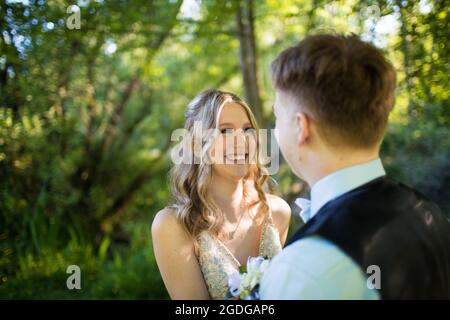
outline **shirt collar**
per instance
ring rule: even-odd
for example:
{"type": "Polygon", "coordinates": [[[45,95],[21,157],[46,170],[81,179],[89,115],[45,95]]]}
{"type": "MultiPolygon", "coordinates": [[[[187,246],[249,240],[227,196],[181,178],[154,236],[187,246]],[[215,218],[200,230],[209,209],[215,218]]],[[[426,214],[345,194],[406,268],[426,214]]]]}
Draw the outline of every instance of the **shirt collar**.
{"type": "Polygon", "coordinates": [[[324,177],[314,184],[311,190],[311,210],[308,218],[312,218],[326,203],[342,195],[367,183],[386,174],[383,166],[381,160],[378,158],[374,160],[349,167],[336,171],[324,177]]]}

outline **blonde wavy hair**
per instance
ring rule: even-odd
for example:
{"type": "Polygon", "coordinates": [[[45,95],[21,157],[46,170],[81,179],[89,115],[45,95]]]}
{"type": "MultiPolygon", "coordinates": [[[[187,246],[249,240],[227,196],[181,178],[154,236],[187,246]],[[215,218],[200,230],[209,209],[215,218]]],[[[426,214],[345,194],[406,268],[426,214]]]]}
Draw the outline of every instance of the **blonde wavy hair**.
{"type": "MultiPolygon", "coordinates": [[[[195,241],[199,234],[205,230],[220,238],[224,238],[223,228],[224,224],[224,215],[208,192],[212,176],[212,165],[204,162],[193,161],[189,163],[176,164],[172,167],[169,175],[173,201],[172,207],[176,209],[178,219],[195,241]]],[[[200,92],[188,105],[185,114],[185,127],[195,140],[197,133],[194,123],[201,123],[202,130],[218,128],[220,112],[227,103],[237,103],[244,108],[249,118],[250,122],[258,137],[259,129],[254,116],[249,106],[235,94],[218,90],[213,89],[200,92]]],[[[267,170],[260,164],[258,140],[256,146],[256,163],[250,166],[249,174],[244,178],[244,199],[250,208],[261,202],[261,208],[257,215],[265,216],[269,208],[264,188],[268,178],[268,174],[262,174],[267,170]],[[253,187],[258,196],[253,202],[247,201],[248,190],[253,187]]],[[[201,154],[206,155],[212,144],[203,137],[197,137],[201,143],[201,154]]],[[[183,152],[194,154],[194,145],[189,143],[183,152]]]]}

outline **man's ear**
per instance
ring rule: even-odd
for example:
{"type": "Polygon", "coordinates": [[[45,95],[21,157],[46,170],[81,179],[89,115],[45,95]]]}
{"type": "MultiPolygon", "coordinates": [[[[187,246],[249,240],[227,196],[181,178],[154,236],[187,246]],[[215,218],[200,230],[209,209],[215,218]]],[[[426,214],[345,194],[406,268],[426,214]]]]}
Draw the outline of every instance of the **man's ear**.
{"type": "Polygon", "coordinates": [[[295,122],[297,138],[297,142],[298,146],[300,146],[304,144],[309,137],[310,133],[310,120],[308,116],[305,113],[301,112],[297,112],[295,115],[295,122]]]}

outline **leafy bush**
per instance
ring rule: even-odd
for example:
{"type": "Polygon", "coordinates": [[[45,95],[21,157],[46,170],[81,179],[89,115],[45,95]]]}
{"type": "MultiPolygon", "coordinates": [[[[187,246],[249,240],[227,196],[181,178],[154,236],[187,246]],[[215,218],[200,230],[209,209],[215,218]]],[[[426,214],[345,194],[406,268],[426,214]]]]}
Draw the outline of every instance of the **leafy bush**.
{"type": "Polygon", "coordinates": [[[416,121],[406,125],[402,125],[393,123],[389,128],[384,141],[381,154],[388,174],[402,182],[417,189],[436,202],[446,214],[450,216],[450,200],[449,196],[450,184],[450,139],[447,126],[437,126],[431,122],[425,123],[416,121]]]}

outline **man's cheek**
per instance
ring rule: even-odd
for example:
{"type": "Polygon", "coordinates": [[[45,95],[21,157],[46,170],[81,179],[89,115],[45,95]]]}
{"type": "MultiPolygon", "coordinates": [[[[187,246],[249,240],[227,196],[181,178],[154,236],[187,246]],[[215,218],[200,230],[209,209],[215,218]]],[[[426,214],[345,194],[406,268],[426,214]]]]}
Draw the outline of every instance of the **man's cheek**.
{"type": "Polygon", "coordinates": [[[279,146],[280,142],[279,137],[279,131],[277,123],[275,129],[274,127],[274,132],[275,138],[279,146]]]}
{"type": "Polygon", "coordinates": [[[286,128],[282,128],[284,129],[278,129],[276,132],[276,136],[278,136],[277,141],[277,142],[279,146],[283,153],[287,151],[286,140],[286,128]]]}

